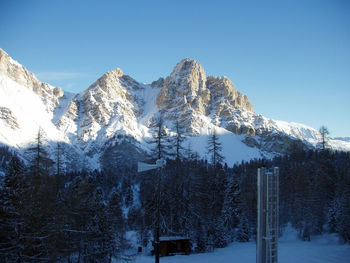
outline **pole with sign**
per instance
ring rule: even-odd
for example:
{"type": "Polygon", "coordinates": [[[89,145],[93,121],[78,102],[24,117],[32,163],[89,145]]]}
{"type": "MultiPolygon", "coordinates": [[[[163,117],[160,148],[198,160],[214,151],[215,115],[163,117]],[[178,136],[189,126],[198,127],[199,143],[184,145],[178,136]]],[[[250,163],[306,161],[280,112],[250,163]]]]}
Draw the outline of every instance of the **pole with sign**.
{"type": "Polygon", "coordinates": [[[138,162],[138,172],[142,172],[151,170],[156,169],[158,169],[158,180],[157,187],[156,208],[156,212],[155,233],[155,243],[154,241],[155,247],[155,263],[159,263],[160,245],[159,237],[160,235],[160,225],[159,227],[160,221],[160,194],[161,174],[162,168],[164,168],[167,162],[163,159],[158,159],[155,164],[149,164],[141,162],[138,162]]]}

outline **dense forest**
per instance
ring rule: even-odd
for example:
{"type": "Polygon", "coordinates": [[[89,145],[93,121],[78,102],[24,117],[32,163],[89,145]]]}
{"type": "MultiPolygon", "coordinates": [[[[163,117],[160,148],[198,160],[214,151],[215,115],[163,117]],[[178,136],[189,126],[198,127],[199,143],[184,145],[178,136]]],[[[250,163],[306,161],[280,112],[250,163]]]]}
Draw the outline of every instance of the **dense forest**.
{"type": "MultiPolygon", "coordinates": [[[[286,155],[277,157],[272,160],[253,160],[236,164],[231,167],[226,164],[220,153],[221,147],[219,137],[214,133],[208,141],[208,152],[212,157],[211,161],[201,160],[189,148],[184,155],[180,146],[183,138],[179,133],[173,144],[175,149],[172,158],[167,159],[166,168],[137,173],[136,164],[116,167],[110,170],[94,171],[65,172],[60,163],[59,153],[55,160],[50,160],[38,136],[37,146],[28,150],[32,157],[30,162],[25,164],[22,160],[5,147],[1,148],[1,165],[7,170],[1,181],[0,204],[0,262],[111,262],[113,258],[118,259],[130,246],[125,234],[129,231],[137,231],[140,246],[147,246],[153,238],[157,196],[157,187],[160,186],[160,227],[161,235],[172,236],[186,236],[191,238],[193,252],[207,252],[219,247],[224,247],[231,242],[244,242],[256,239],[256,188],[257,168],[278,166],[280,170],[280,233],[289,222],[298,231],[300,239],[309,242],[313,235],[327,232],[339,234],[345,243],[350,243],[350,153],[330,151],[326,149],[307,150],[296,143],[286,155]]],[[[166,155],[167,148],[163,147],[164,134],[159,128],[152,142],[155,147],[155,159],[166,155]]]]}

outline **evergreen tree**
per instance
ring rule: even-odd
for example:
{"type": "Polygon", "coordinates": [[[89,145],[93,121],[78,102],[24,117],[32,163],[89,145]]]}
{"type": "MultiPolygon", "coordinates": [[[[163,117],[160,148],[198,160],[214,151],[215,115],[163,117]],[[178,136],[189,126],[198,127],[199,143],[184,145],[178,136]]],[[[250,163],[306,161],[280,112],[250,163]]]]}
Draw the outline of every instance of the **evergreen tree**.
{"type": "Polygon", "coordinates": [[[197,245],[196,251],[203,252],[208,250],[212,247],[214,242],[212,237],[213,231],[209,228],[215,223],[212,222],[213,212],[211,209],[211,197],[212,197],[210,192],[211,182],[212,182],[205,163],[198,163],[197,167],[193,172],[193,184],[191,194],[191,200],[190,207],[192,211],[193,217],[193,224],[195,231],[192,235],[197,245]]]}
{"type": "Polygon", "coordinates": [[[236,240],[240,242],[248,242],[250,238],[250,233],[248,221],[246,217],[242,213],[240,220],[239,224],[238,224],[236,236],[236,240]]]}
{"type": "Polygon", "coordinates": [[[106,262],[111,259],[111,251],[113,247],[111,246],[111,242],[113,242],[112,235],[112,231],[107,211],[107,207],[105,203],[104,190],[99,186],[94,189],[92,199],[89,205],[90,219],[87,223],[87,227],[88,233],[86,241],[84,250],[85,254],[85,259],[89,262],[95,261],[100,262],[106,262]]]}
{"type": "Polygon", "coordinates": [[[225,243],[228,244],[234,240],[235,233],[235,229],[237,228],[240,221],[241,211],[241,206],[240,193],[239,184],[236,177],[231,176],[228,181],[227,187],[225,189],[225,195],[221,218],[222,230],[223,228],[222,234],[225,240],[225,243]]]}
{"type": "Polygon", "coordinates": [[[60,142],[57,142],[56,145],[56,173],[58,177],[58,179],[63,172],[62,170],[63,162],[62,158],[63,152],[63,148],[60,142]]]}
{"type": "Polygon", "coordinates": [[[171,141],[169,138],[167,130],[164,121],[163,116],[160,115],[155,117],[151,119],[150,129],[152,133],[152,139],[149,141],[154,147],[155,158],[158,159],[165,158],[172,155],[170,151],[170,145],[169,145],[171,141]]]}
{"type": "Polygon", "coordinates": [[[108,233],[109,231],[109,244],[110,258],[109,263],[112,257],[119,259],[121,253],[125,246],[125,230],[123,214],[122,209],[122,198],[120,192],[115,188],[113,188],[110,194],[109,201],[108,199],[107,215],[109,228],[108,233]]]}
{"type": "Polygon", "coordinates": [[[216,168],[216,166],[218,163],[222,163],[224,160],[224,158],[222,154],[221,153],[222,149],[222,145],[217,134],[216,129],[214,129],[213,133],[209,136],[208,143],[207,153],[211,156],[211,160],[214,168],[216,168]]]}
{"type": "Polygon", "coordinates": [[[326,126],[324,126],[324,125],[320,127],[319,132],[321,135],[321,149],[324,151],[326,149],[328,140],[327,136],[329,135],[329,132],[326,126]]]}
{"type": "Polygon", "coordinates": [[[182,143],[183,143],[185,139],[184,132],[184,128],[180,123],[176,117],[175,128],[175,134],[176,152],[176,160],[178,161],[180,160],[182,155],[181,152],[183,149],[182,143]]]}
{"type": "Polygon", "coordinates": [[[338,228],[339,217],[341,209],[341,203],[338,197],[337,197],[333,200],[332,200],[331,204],[328,210],[327,219],[327,228],[328,232],[333,233],[337,232],[338,228]]]}
{"type": "Polygon", "coordinates": [[[23,254],[23,239],[24,239],[22,230],[24,223],[23,211],[25,207],[24,206],[23,197],[26,195],[27,187],[24,174],[24,164],[15,156],[13,156],[9,163],[0,194],[0,262],[20,262],[24,261],[23,254]]]}
{"type": "Polygon", "coordinates": [[[350,243],[350,168],[347,173],[342,179],[343,179],[338,189],[339,191],[338,196],[339,204],[339,208],[336,219],[337,219],[336,226],[336,230],[343,239],[345,243],[350,243]]]}
{"type": "Polygon", "coordinates": [[[46,138],[45,137],[45,133],[42,128],[39,128],[35,138],[35,145],[27,150],[27,154],[28,153],[31,160],[30,171],[30,173],[34,176],[36,180],[40,180],[37,178],[44,175],[49,175],[51,169],[53,165],[53,161],[48,157],[48,154],[44,146],[46,138]]]}

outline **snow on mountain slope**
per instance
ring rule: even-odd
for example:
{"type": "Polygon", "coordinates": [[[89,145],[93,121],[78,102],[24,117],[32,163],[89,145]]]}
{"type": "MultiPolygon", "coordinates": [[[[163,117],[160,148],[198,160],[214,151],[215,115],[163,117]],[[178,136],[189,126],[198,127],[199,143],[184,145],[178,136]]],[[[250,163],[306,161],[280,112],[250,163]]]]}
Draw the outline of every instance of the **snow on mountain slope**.
{"type": "Polygon", "coordinates": [[[57,124],[57,122],[61,119],[63,115],[67,110],[69,106],[75,95],[75,94],[68,92],[64,92],[64,94],[63,96],[59,98],[58,104],[54,110],[53,115],[52,121],[56,126],[57,124]]]}
{"type": "Polygon", "coordinates": [[[248,160],[263,157],[259,149],[255,147],[250,147],[243,143],[243,139],[244,135],[237,135],[230,132],[223,128],[212,126],[207,131],[203,129],[201,134],[197,136],[189,137],[185,147],[189,148],[189,146],[201,156],[210,162],[212,157],[207,153],[207,146],[209,138],[214,128],[219,137],[219,140],[222,144],[222,155],[225,156],[225,162],[230,166],[236,163],[239,163],[243,160],[248,160]]]}
{"type": "Polygon", "coordinates": [[[350,151],[350,143],[349,141],[345,141],[333,139],[329,138],[327,142],[329,146],[332,150],[343,151],[350,151]]]}
{"type": "Polygon", "coordinates": [[[57,105],[59,100],[64,94],[63,90],[58,87],[54,87],[46,83],[44,83],[38,80],[33,73],[29,72],[26,68],[13,59],[4,51],[0,47],[0,75],[4,75],[11,79],[15,82],[31,91],[40,97],[44,104],[47,112],[52,112],[57,105]]]}
{"type": "Polygon", "coordinates": [[[40,98],[31,91],[6,76],[0,75],[0,110],[3,116],[0,120],[0,127],[1,131],[0,136],[2,143],[19,148],[20,147],[25,147],[33,141],[40,127],[44,130],[48,139],[55,141],[64,141],[62,134],[58,131],[56,127],[52,122],[52,113],[46,111],[46,106],[40,98]]]}
{"type": "Polygon", "coordinates": [[[350,137],[336,137],[332,139],[337,140],[348,142],[350,142],[350,137]]]}
{"type": "MultiPolygon", "coordinates": [[[[106,73],[88,88],[78,94],[65,93],[60,89],[39,81],[34,75],[0,49],[0,143],[22,149],[34,141],[35,135],[40,127],[45,131],[48,141],[52,143],[59,141],[64,142],[71,156],[66,158],[80,163],[80,167],[100,169],[104,160],[108,158],[110,165],[115,165],[115,160],[123,161],[122,157],[134,161],[151,150],[148,141],[151,135],[149,128],[151,117],[161,114],[170,133],[174,132],[174,125],[177,120],[184,126],[187,139],[185,147],[197,153],[203,158],[208,158],[206,149],[208,138],[215,128],[223,145],[223,153],[228,164],[261,157],[272,157],[276,154],[284,154],[296,140],[300,140],[310,147],[314,147],[320,142],[320,134],[315,130],[305,125],[272,120],[254,112],[253,107],[247,96],[237,91],[229,78],[207,76],[203,68],[197,61],[186,59],[179,62],[167,78],[161,78],[149,85],[139,83],[118,69],[106,73]]],[[[350,142],[330,139],[329,144],[332,149],[350,151],[350,142]]]]}
{"type": "Polygon", "coordinates": [[[67,135],[71,139],[72,143],[77,143],[86,151],[93,151],[95,147],[101,148],[109,139],[114,139],[116,135],[133,137],[140,142],[145,136],[149,136],[147,126],[149,120],[158,110],[154,103],[155,98],[159,90],[150,86],[139,83],[123,73],[119,68],[105,74],[93,84],[85,91],[77,95],[73,98],[58,122],[59,129],[67,135]]]}

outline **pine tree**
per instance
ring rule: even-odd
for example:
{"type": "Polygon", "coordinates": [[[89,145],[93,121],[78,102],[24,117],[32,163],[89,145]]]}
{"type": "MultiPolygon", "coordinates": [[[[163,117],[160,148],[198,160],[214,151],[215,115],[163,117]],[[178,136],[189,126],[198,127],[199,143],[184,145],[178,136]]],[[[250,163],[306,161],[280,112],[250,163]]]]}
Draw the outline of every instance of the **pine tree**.
{"type": "Polygon", "coordinates": [[[39,128],[35,138],[35,145],[27,150],[32,161],[30,167],[30,172],[38,181],[38,177],[42,176],[43,175],[49,175],[50,173],[50,169],[52,168],[53,162],[48,156],[48,154],[44,146],[46,138],[45,139],[45,134],[42,128],[39,128]]]}
{"type": "Polygon", "coordinates": [[[296,190],[295,197],[295,204],[294,208],[295,210],[292,224],[293,223],[294,227],[299,230],[299,238],[304,241],[310,241],[311,229],[312,225],[312,199],[311,192],[310,183],[307,172],[303,168],[299,167],[296,171],[296,185],[295,192],[296,190]]]}
{"type": "Polygon", "coordinates": [[[9,164],[6,176],[3,194],[1,199],[6,210],[2,210],[4,213],[4,226],[10,222],[13,228],[7,228],[7,236],[10,240],[9,245],[12,241],[16,243],[16,247],[13,248],[11,257],[17,259],[14,261],[39,262],[53,260],[57,259],[57,252],[53,243],[55,232],[55,223],[54,216],[56,211],[55,207],[56,193],[53,188],[54,184],[49,177],[49,165],[44,162],[44,156],[42,146],[42,131],[38,130],[37,143],[32,152],[33,156],[30,169],[24,169],[23,165],[18,158],[14,157],[9,164]],[[11,231],[16,235],[11,235],[11,231]]]}
{"type": "Polygon", "coordinates": [[[336,230],[343,239],[345,243],[350,243],[350,167],[346,175],[345,175],[342,181],[342,185],[338,187],[339,193],[339,208],[337,216],[336,230]]]}
{"type": "Polygon", "coordinates": [[[192,220],[192,224],[195,230],[193,234],[192,233],[193,238],[197,244],[196,250],[199,252],[210,250],[214,243],[213,236],[212,238],[214,221],[213,220],[214,211],[212,209],[212,195],[210,189],[212,185],[212,178],[207,170],[206,163],[201,162],[194,167],[193,178],[190,201],[190,207],[193,216],[192,220]]]}
{"type": "Polygon", "coordinates": [[[24,260],[22,256],[23,254],[23,235],[22,228],[24,224],[24,219],[23,215],[24,205],[23,198],[26,194],[27,188],[24,173],[24,165],[15,155],[10,161],[8,167],[6,175],[5,173],[4,183],[1,188],[0,197],[0,262],[21,262],[24,260]]]}
{"type": "Polygon", "coordinates": [[[176,118],[175,126],[175,130],[176,148],[176,160],[178,161],[180,160],[182,155],[181,152],[183,149],[182,143],[183,143],[185,139],[184,132],[184,128],[176,118]]]}
{"type": "Polygon", "coordinates": [[[240,220],[240,221],[237,228],[236,236],[236,240],[240,242],[248,242],[250,238],[250,233],[248,221],[245,215],[243,214],[242,213],[240,220]]]}
{"type": "Polygon", "coordinates": [[[337,232],[339,219],[339,213],[341,210],[341,203],[338,197],[337,197],[333,200],[332,200],[331,204],[328,210],[327,219],[327,227],[328,232],[333,233],[337,232]]]}
{"type": "Polygon", "coordinates": [[[211,156],[211,160],[214,168],[216,168],[216,167],[218,163],[222,163],[224,160],[224,158],[222,154],[221,153],[222,149],[222,145],[217,134],[216,129],[214,129],[213,133],[209,136],[208,143],[207,153],[211,156]]]}
{"type": "Polygon", "coordinates": [[[91,224],[94,213],[94,207],[92,206],[96,184],[91,176],[82,177],[84,176],[77,174],[73,179],[65,191],[63,203],[65,208],[64,214],[66,215],[64,221],[65,227],[61,230],[64,232],[66,239],[66,253],[69,255],[76,254],[78,258],[78,263],[82,260],[87,260],[89,253],[88,249],[89,247],[89,240],[90,236],[93,232],[91,228],[91,224]]]}
{"type": "Polygon", "coordinates": [[[231,176],[225,189],[224,202],[221,215],[221,221],[223,225],[223,230],[222,235],[224,236],[226,244],[231,243],[234,239],[235,233],[235,229],[238,227],[239,219],[241,215],[241,211],[240,206],[241,206],[240,193],[239,185],[237,180],[235,177],[231,176]]]}
{"type": "Polygon", "coordinates": [[[328,140],[327,136],[329,135],[329,132],[326,126],[324,126],[324,125],[320,127],[319,132],[321,135],[321,146],[323,151],[326,149],[328,140]]]}
{"type": "Polygon", "coordinates": [[[121,204],[122,198],[120,192],[115,188],[113,188],[110,194],[109,201],[108,199],[107,215],[109,227],[109,242],[110,258],[109,262],[111,261],[111,257],[118,258],[124,248],[125,244],[125,230],[123,214],[122,209],[122,202],[121,204]]]}
{"type": "Polygon", "coordinates": [[[97,186],[94,191],[90,204],[90,219],[87,226],[87,230],[90,232],[86,241],[85,254],[85,258],[90,262],[94,261],[101,262],[107,262],[107,260],[111,258],[111,242],[113,241],[111,225],[110,224],[107,211],[108,209],[105,203],[104,190],[99,186],[97,186]]]}
{"type": "Polygon", "coordinates": [[[63,152],[63,148],[61,143],[59,142],[57,142],[56,145],[56,173],[59,178],[63,173],[63,158],[62,160],[63,152]]]}
{"type": "Polygon", "coordinates": [[[170,145],[169,145],[171,141],[169,138],[168,134],[164,121],[163,116],[160,115],[155,117],[151,119],[150,129],[152,133],[152,139],[148,142],[150,143],[154,146],[154,150],[153,151],[155,155],[153,156],[157,159],[166,158],[171,155],[174,153],[171,153],[170,149],[170,145]]]}

